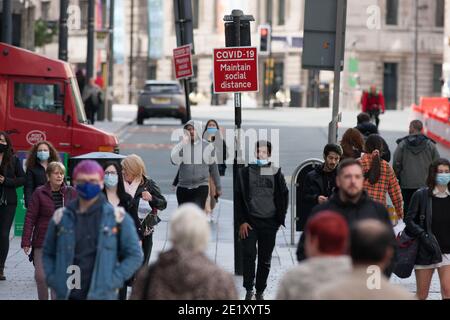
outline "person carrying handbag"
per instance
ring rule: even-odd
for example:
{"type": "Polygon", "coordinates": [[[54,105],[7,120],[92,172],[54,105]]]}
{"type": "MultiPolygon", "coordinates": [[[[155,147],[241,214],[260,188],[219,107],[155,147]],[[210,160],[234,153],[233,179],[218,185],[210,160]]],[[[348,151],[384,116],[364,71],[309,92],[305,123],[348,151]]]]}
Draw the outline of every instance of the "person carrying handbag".
{"type": "Polygon", "coordinates": [[[450,193],[449,189],[450,183],[450,162],[445,159],[439,159],[430,165],[427,183],[428,187],[418,190],[412,197],[409,209],[404,219],[406,226],[405,231],[408,236],[415,238],[418,243],[414,266],[417,284],[417,295],[418,299],[425,300],[428,296],[431,281],[435,270],[437,269],[439,275],[441,287],[442,299],[450,299],[450,233],[447,231],[450,230],[450,193]]]}
{"type": "Polygon", "coordinates": [[[153,241],[153,228],[155,224],[149,223],[149,219],[157,218],[153,217],[157,214],[157,210],[164,210],[167,206],[167,202],[165,198],[162,194],[157,184],[151,179],[147,177],[147,173],[144,161],[137,155],[133,154],[126,157],[121,163],[123,170],[123,172],[125,191],[132,196],[135,204],[138,208],[138,216],[140,215],[139,210],[146,217],[139,220],[144,220],[140,222],[139,233],[142,242],[142,247],[144,255],[144,259],[143,266],[148,265],[152,249],[153,241]],[[145,201],[148,205],[145,210],[143,207],[145,201]],[[149,218],[146,216],[150,214],[149,218]]]}

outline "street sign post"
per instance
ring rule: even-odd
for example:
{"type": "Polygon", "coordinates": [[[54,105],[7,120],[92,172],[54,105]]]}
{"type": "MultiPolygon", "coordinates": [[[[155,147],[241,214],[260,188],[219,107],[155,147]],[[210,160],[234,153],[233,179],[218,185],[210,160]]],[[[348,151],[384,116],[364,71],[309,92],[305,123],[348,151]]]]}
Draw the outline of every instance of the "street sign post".
{"type": "Polygon", "coordinates": [[[229,48],[214,49],[214,93],[223,93],[232,92],[236,93],[241,92],[258,92],[258,56],[256,47],[233,47],[229,48]]]}
{"type": "Polygon", "coordinates": [[[175,76],[177,80],[181,79],[192,78],[193,74],[192,53],[191,52],[192,44],[179,47],[173,50],[173,59],[175,71],[175,76]]]}
{"type": "Polygon", "coordinates": [[[234,259],[235,275],[243,275],[243,257],[241,244],[239,240],[239,225],[236,189],[238,168],[242,163],[242,150],[240,149],[241,139],[241,124],[242,120],[241,101],[241,92],[258,91],[257,70],[257,52],[255,48],[251,48],[251,43],[250,22],[255,20],[253,16],[244,14],[242,10],[232,10],[231,15],[224,16],[225,26],[225,41],[227,49],[216,49],[214,52],[214,61],[218,68],[214,73],[214,92],[234,92],[235,114],[235,145],[233,171],[233,201],[234,251],[234,259]],[[256,76],[253,74],[256,70],[256,76]],[[256,87],[254,84],[256,79],[256,87]]]}

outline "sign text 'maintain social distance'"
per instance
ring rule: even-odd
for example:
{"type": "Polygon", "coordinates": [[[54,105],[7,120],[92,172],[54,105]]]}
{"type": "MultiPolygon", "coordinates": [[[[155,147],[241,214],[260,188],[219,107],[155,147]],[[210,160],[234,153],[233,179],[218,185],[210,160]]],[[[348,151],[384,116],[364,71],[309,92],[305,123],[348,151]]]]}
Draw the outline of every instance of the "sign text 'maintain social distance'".
{"type": "Polygon", "coordinates": [[[258,91],[258,57],[256,47],[230,47],[228,48],[214,49],[214,93],[237,92],[253,92],[258,91]]]}

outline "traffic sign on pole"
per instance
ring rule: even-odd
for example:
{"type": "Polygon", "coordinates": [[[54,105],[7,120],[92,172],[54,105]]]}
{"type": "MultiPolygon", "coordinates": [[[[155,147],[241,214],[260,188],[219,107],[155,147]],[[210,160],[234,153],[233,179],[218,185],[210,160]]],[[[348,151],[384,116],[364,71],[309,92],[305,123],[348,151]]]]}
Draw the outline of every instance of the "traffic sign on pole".
{"type": "Polygon", "coordinates": [[[223,93],[232,92],[236,93],[241,92],[257,92],[259,87],[258,84],[258,56],[256,47],[231,47],[227,48],[214,49],[213,60],[214,58],[214,93],[223,93]]]}
{"type": "Polygon", "coordinates": [[[173,59],[175,70],[175,75],[176,79],[184,79],[193,77],[193,72],[192,55],[191,51],[192,45],[190,44],[183,46],[179,47],[173,50],[173,59]]]}

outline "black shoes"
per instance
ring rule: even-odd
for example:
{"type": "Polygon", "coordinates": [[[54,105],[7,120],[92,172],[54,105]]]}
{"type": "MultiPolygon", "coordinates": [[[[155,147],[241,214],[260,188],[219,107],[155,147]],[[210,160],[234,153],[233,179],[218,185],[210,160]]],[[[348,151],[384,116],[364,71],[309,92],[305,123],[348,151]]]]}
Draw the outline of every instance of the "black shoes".
{"type": "Polygon", "coordinates": [[[252,300],[253,298],[254,292],[250,290],[251,291],[247,291],[245,298],[245,300],[252,300]]]}
{"type": "Polygon", "coordinates": [[[257,292],[255,296],[255,300],[264,300],[264,297],[263,292],[259,293],[257,292]]]}

